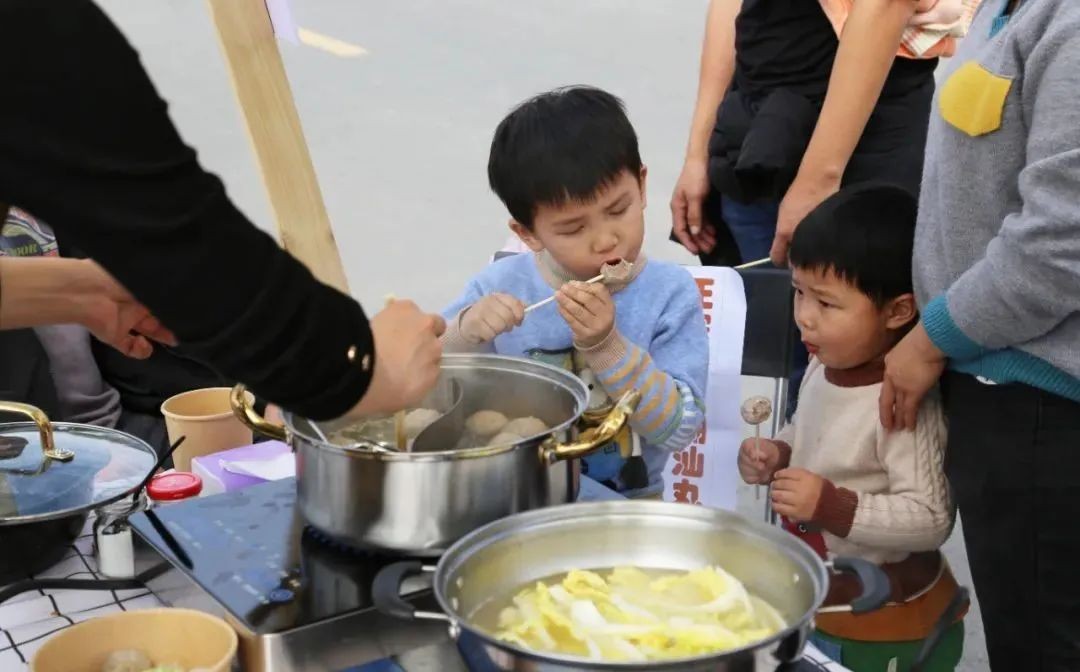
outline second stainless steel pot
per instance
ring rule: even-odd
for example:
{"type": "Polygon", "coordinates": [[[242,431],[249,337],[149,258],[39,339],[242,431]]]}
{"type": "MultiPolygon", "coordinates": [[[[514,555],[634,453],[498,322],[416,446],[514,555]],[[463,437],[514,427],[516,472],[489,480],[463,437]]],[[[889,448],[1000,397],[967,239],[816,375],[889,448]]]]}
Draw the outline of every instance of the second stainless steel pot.
{"type": "Polygon", "coordinates": [[[462,386],[466,416],[480,409],[494,409],[510,417],[533,416],[553,429],[510,445],[417,453],[388,452],[363,446],[338,446],[321,439],[326,433],[308,420],[285,413],[285,427],[275,426],[258,417],[247,403],[241,387],[234,389],[233,403],[236,414],[258,432],[289,441],[297,455],[298,504],[303,517],[318,530],[349,546],[437,557],[465,534],[490,522],[518,512],[575,501],[581,468],[578,459],[609,442],[628,421],[640,397],[632,392],[617,404],[600,426],[578,435],[574,425],[587,406],[588,389],[578,377],[556,367],[528,360],[488,355],[447,355],[443,361],[443,376],[451,376],[462,386]]]}
{"type": "Polygon", "coordinates": [[[378,610],[400,618],[444,621],[471,669],[482,672],[638,672],[646,670],[674,672],[761,672],[798,659],[826,594],[830,569],[857,574],[865,592],[845,609],[858,612],[880,608],[889,597],[889,580],[878,567],[864,560],[836,558],[829,566],[807,545],[781,529],[746,519],[734,513],[692,505],[641,501],[620,501],[560,506],[519,514],[491,523],[460,540],[432,567],[408,560],[383,568],[375,581],[373,596],[378,610]],[[520,589],[576,569],[601,570],[624,566],[675,571],[695,570],[707,565],[719,565],[740,580],[747,590],[770,603],[784,618],[788,626],[771,637],[743,648],[678,660],[643,663],[595,661],[551,653],[529,651],[493,637],[499,611],[520,589]],[[442,613],[421,612],[399,597],[402,579],[429,571],[442,613]]]}

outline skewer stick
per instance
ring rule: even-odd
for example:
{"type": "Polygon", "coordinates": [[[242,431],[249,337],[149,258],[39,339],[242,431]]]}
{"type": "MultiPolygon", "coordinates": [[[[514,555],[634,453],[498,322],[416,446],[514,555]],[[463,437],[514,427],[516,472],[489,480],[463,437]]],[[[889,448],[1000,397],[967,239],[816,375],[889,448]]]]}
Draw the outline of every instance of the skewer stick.
{"type": "MultiPolygon", "coordinates": [[[[408,452],[408,442],[405,424],[406,410],[400,410],[394,413],[395,439],[395,443],[396,447],[399,452],[408,452]]],[[[388,308],[396,299],[394,295],[390,293],[385,300],[385,304],[388,308]]]]}
{"type": "Polygon", "coordinates": [[[771,262],[771,258],[767,257],[755,261],[749,262],[735,266],[734,269],[738,270],[752,268],[765,265],[771,262]]]}
{"type": "MultiPolygon", "coordinates": [[[[550,297],[526,307],[524,313],[527,314],[548,304],[556,300],[556,296],[554,295],[550,297]]],[[[605,276],[602,274],[585,281],[585,284],[594,284],[604,280],[605,276]]]]}

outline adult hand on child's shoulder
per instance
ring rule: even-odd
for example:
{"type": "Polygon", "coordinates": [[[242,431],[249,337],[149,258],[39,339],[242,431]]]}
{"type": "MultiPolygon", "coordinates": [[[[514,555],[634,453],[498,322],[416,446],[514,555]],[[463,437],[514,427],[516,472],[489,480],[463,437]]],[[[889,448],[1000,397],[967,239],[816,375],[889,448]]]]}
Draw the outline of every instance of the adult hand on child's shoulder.
{"type": "Polygon", "coordinates": [[[603,342],[611,332],[615,323],[615,307],[610,293],[606,286],[600,283],[589,284],[581,282],[571,282],[563,286],[556,295],[556,300],[560,314],[567,323],[573,333],[575,345],[582,348],[592,348],[603,342]]]}
{"type": "Polygon", "coordinates": [[[475,344],[488,343],[501,334],[509,331],[521,324],[525,315],[525,306],[519,299],[506,294],[494,293],[485,296],[466,310],[462,316],[460,326],[461,332],[464,337],[475,344]]]}
{"type": "Polygon", "coordinates": [[[915,429],[919,408],[927,392],[937,383],[945,368],[946,357],[932,342],[921,321],[885,356],[885,370],[882,389],[879,399],[879,410],[881,423],[888,430],[915,429]]]}
{"type": "Polygon", "coordinates": [[[825,478],[801,468],[786,468],[775,473],[771,495],[773,507],[776,512],[794,521],[808,521],[812,519],[825,485],[825,478]]]}
{"type": "Polygon", "coordinates": [[[764,485],[769,483],[780,462],[780,450],[776,443],[768,439],[747,438],[741,443],[738,460],[738,466],[740,474],[746,483],[756,485],[764,485]]]}

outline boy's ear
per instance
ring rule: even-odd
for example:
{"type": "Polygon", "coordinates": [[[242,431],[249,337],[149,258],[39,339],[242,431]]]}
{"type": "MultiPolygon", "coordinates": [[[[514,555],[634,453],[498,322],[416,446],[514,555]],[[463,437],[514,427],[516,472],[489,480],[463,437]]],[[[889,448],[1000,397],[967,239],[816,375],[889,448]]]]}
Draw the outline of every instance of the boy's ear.
{"type": "Polygon", "coordinates": [[[886,313],[886,327],[893,330],[900,329],[906,326],[912,322],[917,318],[918,314],[915,297],[912,293],[907,293],[890,300],[885,309],[886,313]]]}
{"type": "Polygon", "coordinates": [[[641,192],[642,208],[647,207],[647,177],[648,169],[646,165],[642,165],[640,174],[638,179],[641,192]]]}
{"type": "Polygon", "coordinates": [[[543,251],[544,247],[540,240],[535,236],[533,232],[515,219],[509,220],[509,227],[529,249],[535,252],[543,251]]]}

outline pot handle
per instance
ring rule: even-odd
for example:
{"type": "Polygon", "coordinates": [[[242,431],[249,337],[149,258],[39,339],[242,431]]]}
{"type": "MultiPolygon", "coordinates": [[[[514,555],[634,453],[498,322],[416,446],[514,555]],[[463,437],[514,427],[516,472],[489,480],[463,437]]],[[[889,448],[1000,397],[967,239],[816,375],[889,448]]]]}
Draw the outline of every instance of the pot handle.
{"type": "Polygon", "coordinates": [[[249,402],[246,386],[242,384],[236,384],[230,392],[230,405],[235,416],[246,426],[256,433],[283,442],[287,441],[287,433],[285,427],[268,421],[257,413],[249,402]]]}
{"type": "Polygon", "coordinates": [[[372,589],[372,597],[376,609],[385,615],[404,620],[432,620],[453,623],[451,618],[441,613],[418,610],[400,595],[401,587],[406,579],[433,570],[419,561],[401,561],[382,568],[375,577],[372,589]]]}
{"type": "Polygon", "coordinates": [[[908,672],[922,672],[927,661],[948,629],[958,618],[963,610],[970,605],[970,596],[968,590],[963,587],[958,587],[953,597],[942,613],[929,635],[925,640],[908,672]]]}
{"type": "Polygon", "coordinates": [[[629,422],[641,399],[641,393],[636,390],[630,390],[625,394],[597,427],[589,429],[576,441],[565,444],[558,444],[551,438],[541,446],[542,457],[547,464],[552,464],[558,461],[580,458],[588,455],[611,441],[629,422]]]}
{"type": "Polygon", "coordinates": [[[887,603],[891,594],[891,585],[888,577],[878,565],[863,559],[850,557],[838,557],[826,565],[837,572],[846,573],[855,575],[862,588],[861,594],[848,605],[833,607],[826,607],[819,610],[823,613],[834,611],[849,611],[855,614],[870,612],[881,608],[887,603]]]}
{"type": "Polygon", "coordinates": [[[37,427],[40,437],[43,455],[49,459],[64,462],[71,460],[76,456],[71,450],[59,449],[55,446],[54,436],[49,418],[41,409],[25,403],[6,401],[0,401],[0,411],[15,413],[27,416],[37,427]]]}

